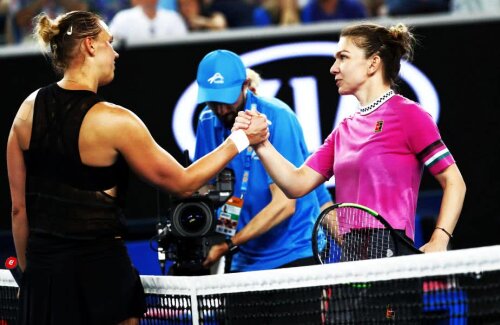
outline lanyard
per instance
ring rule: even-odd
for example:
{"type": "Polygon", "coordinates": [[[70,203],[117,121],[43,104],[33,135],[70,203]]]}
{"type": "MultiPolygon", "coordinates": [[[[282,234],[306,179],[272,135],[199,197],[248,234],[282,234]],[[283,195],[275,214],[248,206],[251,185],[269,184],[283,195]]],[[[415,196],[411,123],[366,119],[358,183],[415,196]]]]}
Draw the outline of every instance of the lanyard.
{"type": "Polygon", "coordinates": [[[243,198],[246,193],[248,187],[249,175],[250,171],[251,163],[253,148],[249,146],[245,151],[244,168],[243,176],[241,186],[240,194],[240,198],[243,199],[243,198]]]}
{"type": "MultiPolygon", "coordinates": [[[[246,151],[245,155],[244,164],[244,169],[242,183],[241,182],[240,198],[243,199],[248,187],[249,176],[251,165],[251,164],[253,149],[250,145],[246,151]]],[[[257,111],[257,105],[252,99],[251,106],[250,104],[252,112],[253,111],[257,111]]]]}
{"type": "MultiPolygon", "coordinates": [[[[242,178],[240,194],[240,198],[243,199],[244,195],[245,195],[248,188],[249,177],[251,166],[251,162],[252,158],[253,148],[249,146],[245,151],[244,164],[243,174],[242,178]]],[[[230,130],[224,129],[223,134],[224,132],[222,139],[226,138],[230,132],[230,130]]]]}

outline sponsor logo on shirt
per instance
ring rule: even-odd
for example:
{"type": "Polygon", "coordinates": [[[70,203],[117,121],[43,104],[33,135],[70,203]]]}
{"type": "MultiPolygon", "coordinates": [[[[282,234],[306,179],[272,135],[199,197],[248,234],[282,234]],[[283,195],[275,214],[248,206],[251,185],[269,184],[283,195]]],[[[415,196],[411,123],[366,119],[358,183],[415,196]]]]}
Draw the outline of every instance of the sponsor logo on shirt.
{"type": "Polygon", "coordinates": [[[384,121],[377,121],[375,127],[374,132],[381,132],[382,130],[384,121]]]}

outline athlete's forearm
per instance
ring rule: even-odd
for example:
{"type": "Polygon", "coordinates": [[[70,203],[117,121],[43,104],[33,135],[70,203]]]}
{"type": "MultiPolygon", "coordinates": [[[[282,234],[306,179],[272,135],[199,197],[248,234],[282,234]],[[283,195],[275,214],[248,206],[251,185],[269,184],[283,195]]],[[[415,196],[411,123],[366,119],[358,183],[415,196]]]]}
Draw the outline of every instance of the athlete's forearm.
{"type": "Polygon", "coordinates": [[[316,188],[317,186],[325,181],[320,175],[312,171],[308,166],[304,165],[298,168],[280,154],[269,141],[266,141],[261,144],[254,147],[256,152],[265,168],[275,183],[285,194],[288,198],[293,199],[299,198],[307,194],[316,188]]]}

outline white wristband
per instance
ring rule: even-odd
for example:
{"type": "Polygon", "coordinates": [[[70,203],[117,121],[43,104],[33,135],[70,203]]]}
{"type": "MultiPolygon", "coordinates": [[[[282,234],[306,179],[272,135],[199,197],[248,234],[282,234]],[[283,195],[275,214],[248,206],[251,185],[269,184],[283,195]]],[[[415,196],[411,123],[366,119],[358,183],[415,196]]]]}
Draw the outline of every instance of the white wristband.
{"type": "Polygon", "coordinates": [[[231,133],[231,135],[227,138],[231,139],[237,148],[239,153],[240,153],[246,149],[250,144],[247,136],[244,131],[241,129],[231,133]]]}

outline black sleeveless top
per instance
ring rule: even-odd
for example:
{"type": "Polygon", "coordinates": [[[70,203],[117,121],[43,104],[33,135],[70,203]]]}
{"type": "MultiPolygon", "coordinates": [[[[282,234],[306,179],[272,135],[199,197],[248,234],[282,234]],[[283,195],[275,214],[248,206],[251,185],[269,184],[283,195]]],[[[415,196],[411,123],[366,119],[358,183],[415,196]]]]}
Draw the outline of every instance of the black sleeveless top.
{"type": "Polygon", "coordinates": [[[124,223],[122,210],[124,193],[128,179],[128,168],[122,156],[110,167],[93,167],[85,165],[81,162],[78,143],[81,124],[88,110],[102,100],[94,92],[83,90],[66,90],[54,83],[39,90],[35,102],[31,138],[29,148],[24,154],[27,174],[26,191],[26,201],[30,232],[43,233],[69,238],[88,239],[119,236],[123,233],[124,223]],[[103,192],[117,186],[117,197],[113,197],[103,192]]]}

